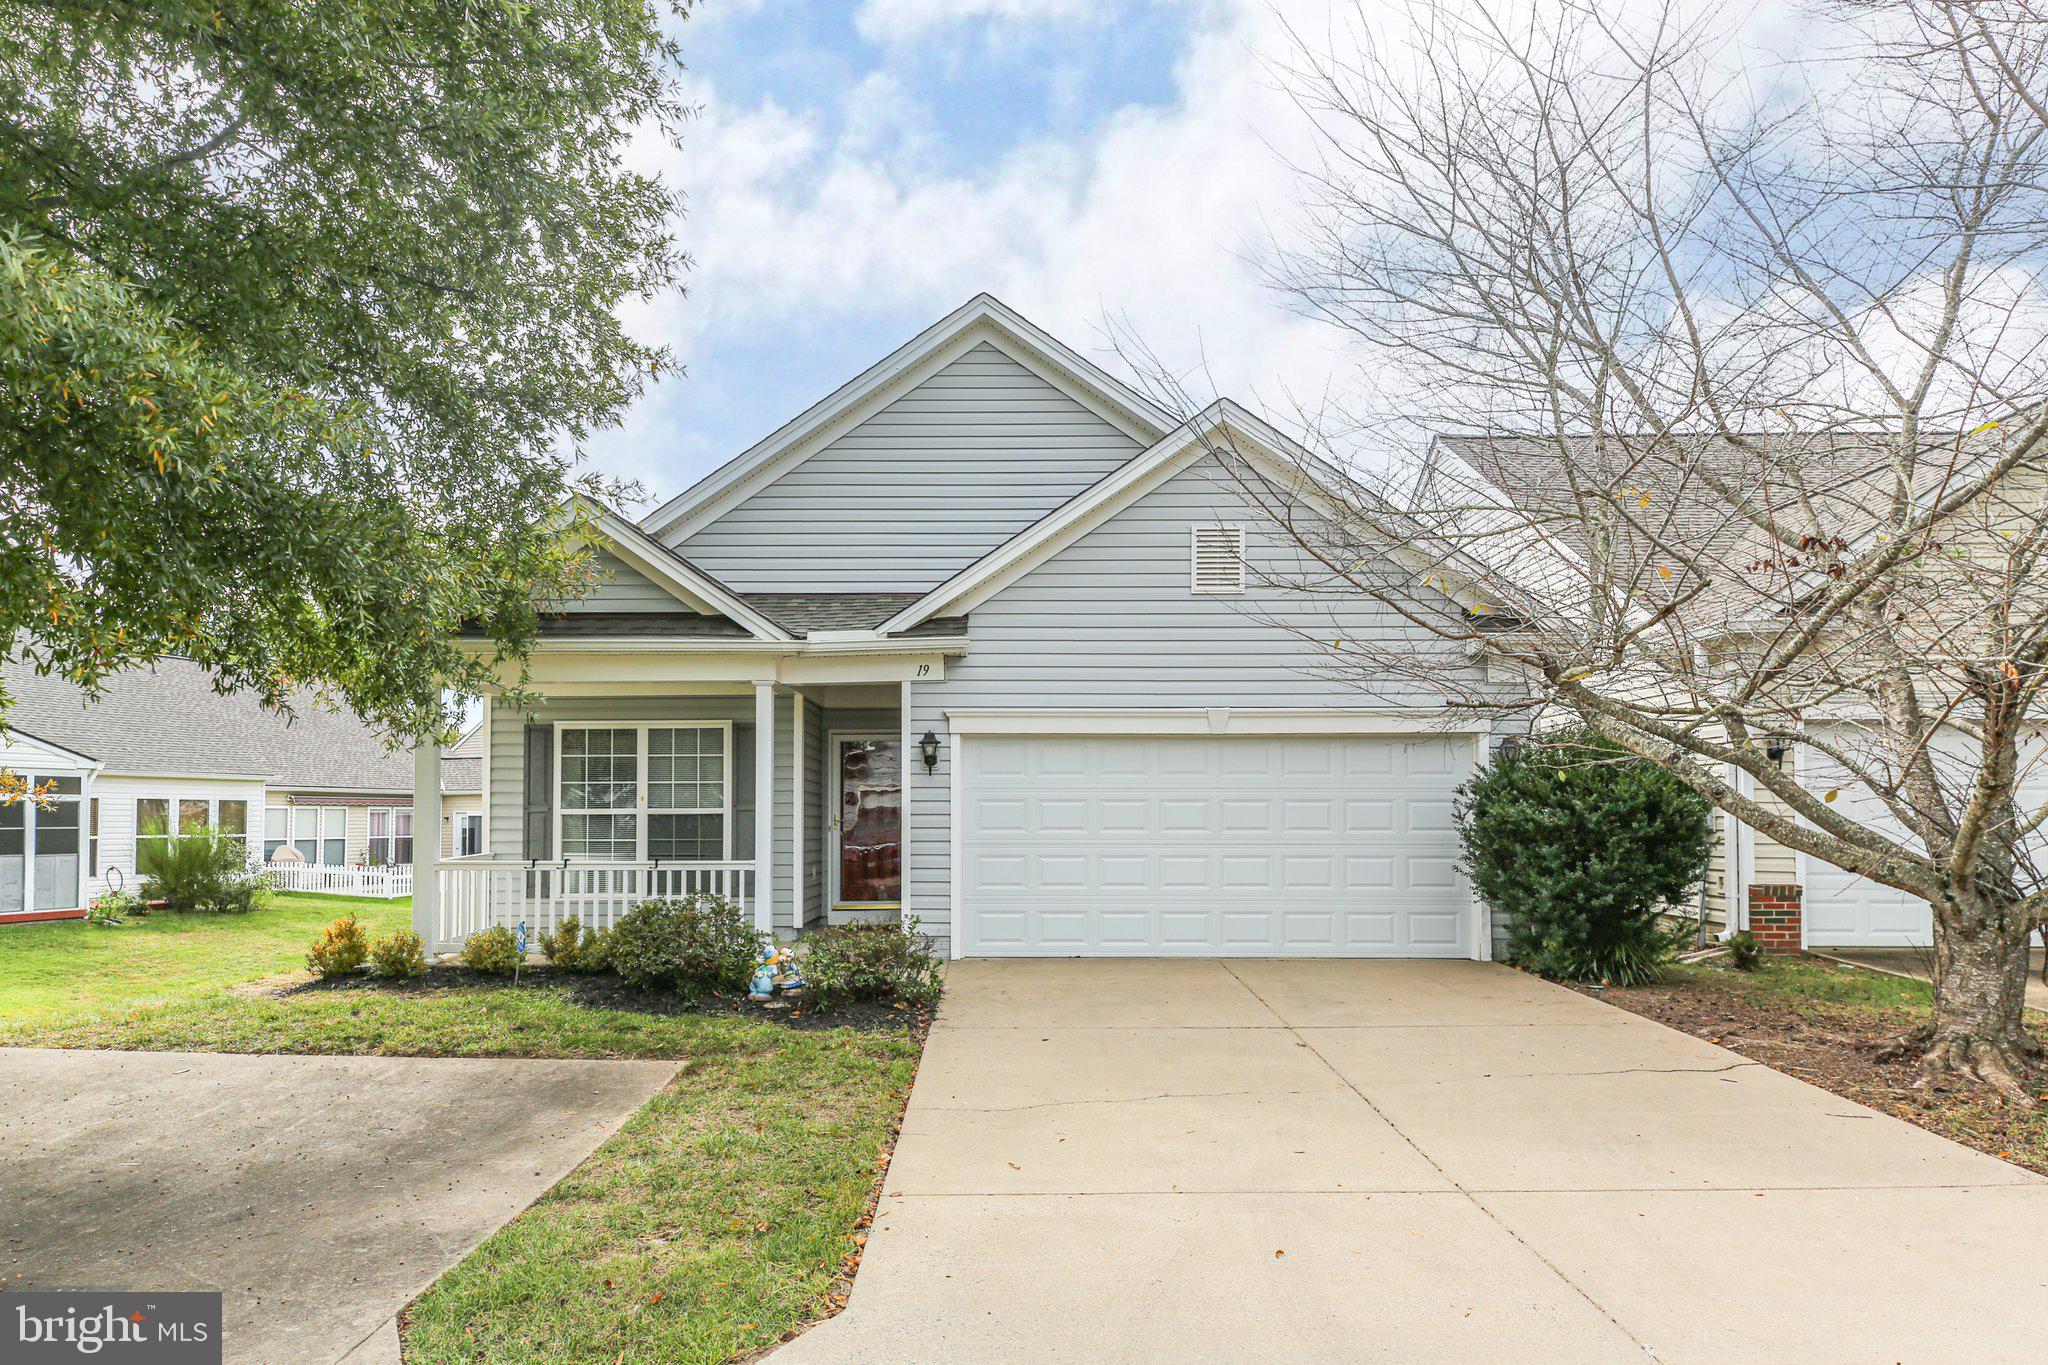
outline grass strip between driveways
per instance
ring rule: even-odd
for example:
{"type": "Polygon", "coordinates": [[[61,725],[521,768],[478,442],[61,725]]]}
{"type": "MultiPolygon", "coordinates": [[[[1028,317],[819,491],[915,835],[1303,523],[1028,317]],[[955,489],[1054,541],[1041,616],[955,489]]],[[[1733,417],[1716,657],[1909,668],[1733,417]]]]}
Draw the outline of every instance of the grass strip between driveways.
{"type": "MultiPolygon", "coordinates": [[[[1925,1083],[1910,1057],[1885,1057],[1889,1043],[1929,1017],[1932,991],[1928,983],[1812,958],[1771,958],[1757,972],[1743,973],[1716,961],[1674,969],[1669,980],[1654,986],[1587,991],[1610,1003],[1703,1038],[1813,1084],[2021,1166],[2048,1175],[2048,1103],[2031,1109],[2007,1102],[1986,1087],[1957,1082],[1925,1083]]],[[[2029,1010],[2027,1024],[2048,1046],[2048,1020],[2029,1010]]]]}
{"type": "Polygon", "coordinates": [[[774,1041],[699,1059],[564,1181],[448,1273],[408,1311],[404,1341],[408,1361],[721,1361],[754,1352],[827,1312],[873,1198],[915,1068],[914,1041],[846,1032],[795,1034],[752,1025],[774,1041]]]}
{"type": "Polygon", "coordinates": [[[449,1272],[418,1301],[407,1320],[409,1361],[718,1361],[753,1352],[830,1311],[872,1200],[916,1067],[922,1039],[908,1017],[900,1028],[802,1030],[729,1015],[655,1014],[583,1004],[570,983],[283,992],[250,988],[249,982],[302,968],[305,948],[329,919],[353,910],[379,934],[407,923],[407,904],[289,895],[243,917],[155,915],[112,930],[71,922],[0,926],[0,1045],[229,1052],[684,1059],[684,1071],[563,1182],[449,1272]]]}

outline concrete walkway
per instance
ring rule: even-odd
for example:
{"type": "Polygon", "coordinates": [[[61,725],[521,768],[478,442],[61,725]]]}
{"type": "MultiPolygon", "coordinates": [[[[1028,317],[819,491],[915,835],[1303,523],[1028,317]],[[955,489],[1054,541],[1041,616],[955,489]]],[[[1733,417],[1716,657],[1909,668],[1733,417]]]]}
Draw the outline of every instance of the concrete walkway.
{"type": "MultiPolygon", "coordinates": [[[[1895,975],[1925,980],[1932,980],[1932,948],[1821,948],[1811,950],[1819,956],[1850,963],[1895,975]]],[[[2048,1012],[2048,984],[2042,983],[2043,949],[2035,948],[2031,954],[2026,999],[2027,1006],[2048,1012]]]]}
{"type": "Polygon", "coordinates": [[[392,1317],[449,1266],[572,1169],[674,1074],[677,1063],[309,1057],[0,1049],[0,1263],[9,1289],[222,1290],[226,1360],[293,1362],[397,1360],[392,1317]]]}
{"type": "Polygon", "coordinates": [[[954,963],[848,1310],[778,1352],[781,1363],[904,1360],[1349,1360],[1798,1361],[2039,1360],[2048,1354],[2048,1263],[2027,1253],[2048,1214],[2048,1181],[1644,1019],[1503,968],[1460,962],[971,961],[954,963]]]}

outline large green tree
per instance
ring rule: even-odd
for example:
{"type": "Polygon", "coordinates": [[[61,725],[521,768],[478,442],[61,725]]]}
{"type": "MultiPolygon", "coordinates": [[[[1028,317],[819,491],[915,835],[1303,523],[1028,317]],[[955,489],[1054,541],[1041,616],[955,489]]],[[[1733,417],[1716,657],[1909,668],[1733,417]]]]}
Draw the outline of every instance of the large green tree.
{"type": "Polygon", "coordinates": [[[667,231],[678,196],[626,157],[632,137],[673,138],[683,117],[676,51],[647,0],[0,0],[0,657],[25,657],[84,682],[172,652],[199,660],[222,684],[285,702],[299,686],[332,694],[400,736],[425,737],[445,727],[444,690],[473,690],[500,661],[524,657],[537,603],[575,589],[586,569],[562,527],[582,440],[617,417],[667,359],[631,338],[615,318],[621,300],[671,288],[684,262],[667,231]],[[480,656],[450,641],[465,624],[494,641],[480,656]]]}

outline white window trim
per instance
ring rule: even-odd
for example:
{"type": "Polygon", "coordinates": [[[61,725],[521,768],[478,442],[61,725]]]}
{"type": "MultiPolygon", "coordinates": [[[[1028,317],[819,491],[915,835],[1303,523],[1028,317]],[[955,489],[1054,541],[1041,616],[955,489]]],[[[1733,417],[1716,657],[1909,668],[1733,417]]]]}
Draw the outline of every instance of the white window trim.
{"type": "Polygon", "coordinates": [[[350,866],[347,851],[347,806],[307,802],[286,805],[282,808],[292,813],[288,819],[286,844],[296,849],[299,842],[297,832],[297,813],[310,811],[314,816],[313,840],[321,857],[302,865],[341,867],[350,866]],[[341,819],[342,859],[337,863],[325,863],[324,856],[330,836],[326,832],[326,815],[331,812],[340,813],[341,819]]]}
{"type": "Polygon", "coordinates": [[[1210,596],[1236,596],[1245,593],[1246,576],[1245,553],[1245,528],[1239,524],[1198,523],[1190,526],[1189,584],[1191,594],[1210,596]],[[1202,572],[1203,540],[1204,536],[1220,536],[1227,541],[1234,565],[1234,582],[1224,586],[1205,584],[1202,572]]]}
{"type": "MultiPolygon", "coordinates": [[[[722,852],[719,862],[733,862],[735,788],[733,722],[729,720],[579,720],[553,722],[552,845],[561,861],[613,862],[617,859],[593,859],[564,852],[563,821],[566,811],[562,796],[564,785],[562,735],[571,730],[634,730],[636,734],[636,800],[633,807],[594,811],[578,808],[577,814],[633,815],[635,819],[635,853],[629,862],[648,863],[647,845],[650,814],[722,814],[722,852]],[[653,729],[695,729],[720,731],[724,771],[722,808],[650,808],[647,803],[649,731],[653,729]]],[[[674,859],[666,862],[684,863],[701,860],[674,859]]]]}
{"type": "Polygon", "coordinates": [[[245,806],[244,829],[241,834],[233,836],[260,843],[262,838],[259,830],[251,828],[252,818],[269,808],[244,796],[199,796],[174,793],[167,795],[156,792],[143,792],[134,796],[133,825],[135,836],[138,840],[147,836],[143,833],[140,806],[144,801],[157,800],[165,802],[167,812],[165,837],[171,839],[189,837],[180,830],[179,808],[182,803],[194,801],[203,803],[207,808],[207,832],[219,832],[219,808],[222,802],[239,802],[245,806]]]}
{"type": "MultiPolygon", "coordinates": [[[[400,860],[395,857],[398,837],[397,818],[401,812],[408,817],[409,823],[414,809],[411,805],[373,806],[366,808],[364,854],[364,865],[393,867],[410,866],[410,860],[400,860]],[[381,813],[387,815],[387,832],[383,839],[390,844],[393,856],[383,864],[374,863],[373,851],[379,839],[374,830],[374,818],[381,813]]],[[[417,828],[410,828],[404,837],[410,842],[417,839],[417,828]]]]}

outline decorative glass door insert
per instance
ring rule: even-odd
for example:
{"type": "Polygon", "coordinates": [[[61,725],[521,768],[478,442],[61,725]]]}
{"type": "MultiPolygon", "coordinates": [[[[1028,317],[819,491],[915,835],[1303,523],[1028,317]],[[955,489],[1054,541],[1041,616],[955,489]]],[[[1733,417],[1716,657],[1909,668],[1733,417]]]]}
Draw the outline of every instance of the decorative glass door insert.
{"type": "Polygon", "coordinates": [[[900,904],[902,892],[902,746],[896,738],[842,738],[836,741],[839,795],[837,892],[836,903],[841,906],[884,906],[900,904]]]}

